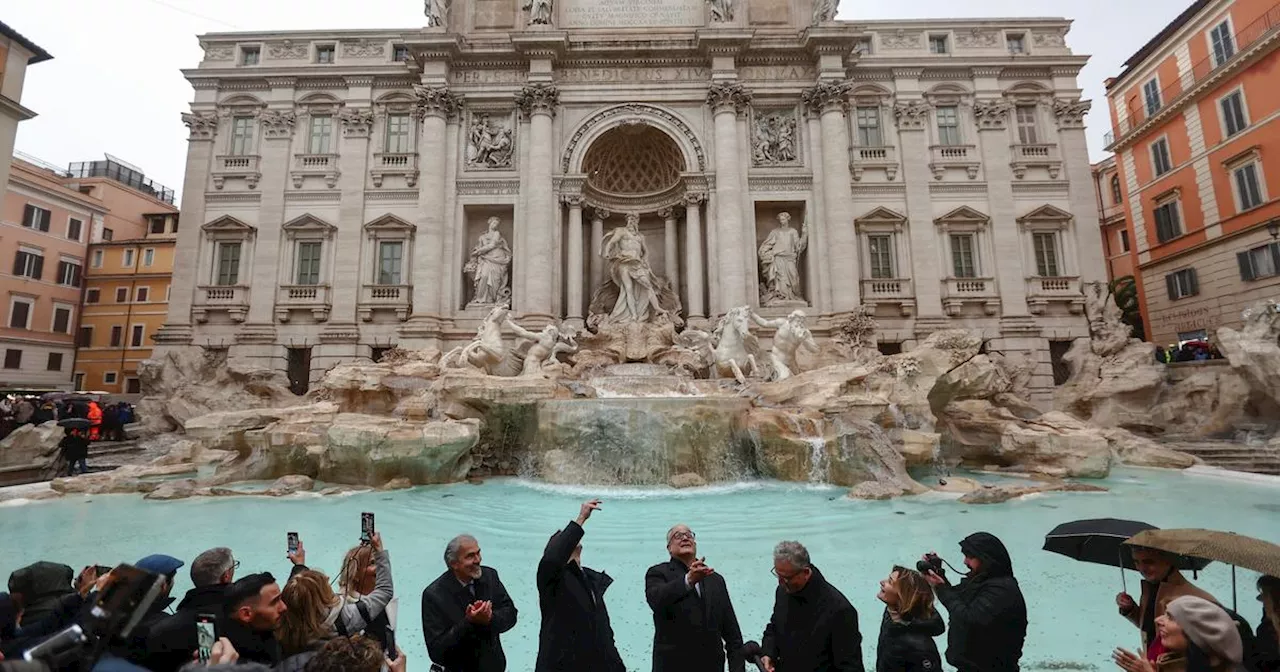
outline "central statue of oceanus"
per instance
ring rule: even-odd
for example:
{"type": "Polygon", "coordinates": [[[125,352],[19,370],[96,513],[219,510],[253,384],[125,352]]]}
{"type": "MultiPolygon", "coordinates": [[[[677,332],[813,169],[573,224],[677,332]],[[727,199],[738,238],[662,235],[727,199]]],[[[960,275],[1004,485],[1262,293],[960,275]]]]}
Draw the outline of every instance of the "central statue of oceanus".
{"type": "Polygon", "coordinates": [[[591,304],[591,313],[594,321],[623,324],[632,323],[651,323],[666,320],[679,321],[680,302],[667,279],[655,274],[650,266],[645,238],[639,229],[639,214],[631,213],[626,216],[626,225],[615,228],[603,238],[599,254],[606,262],[607,278],[595,292],[591,304]]]}

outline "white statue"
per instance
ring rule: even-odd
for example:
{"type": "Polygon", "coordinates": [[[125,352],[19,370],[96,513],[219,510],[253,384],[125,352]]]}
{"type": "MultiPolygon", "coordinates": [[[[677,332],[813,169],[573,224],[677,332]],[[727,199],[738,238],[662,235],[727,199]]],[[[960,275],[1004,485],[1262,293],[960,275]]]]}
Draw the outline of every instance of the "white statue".
{"type": "Polygon", "coordinates": [[[526,0],[523,9],[529,12],[529,25],[551,25],[553,12],[553,0],[526,0]]]}
{"type": "Polygon", "coordinates": [[[730,22],[734,20],[734,8],[735,0],[706,0],[710,7],[711,22],[715,23],[726,22],[730,22]]]}
{"type": "Polygon", "coordinates": [[[451,0],[424,0],[425,12],[428,27],[447,27],[450,8],[451,0]]]}
{"type": "Polygon", "coordinates": [[[578,349],[572,331],[562,332],[559,326],[554,324],[548,325],[538,334],[525,329],[508,318],[505,323],[518,337],[532,341],[525,355],[520,377],[549,377],[555,373],[558,354],[562,352],[571,353],[578,349]]]}
{"type": "Polygon", "coordinates": [[[474,284],[474,295],[468,306],[505,305],[509,302],[511,293],[508,283],[509,268],[512,261],[512,253],[507,243],[498,229],[500,222],[499,217],[489,217],[488,222],[488,230],[480,236],[475,246],[470,252],[470,257],[464,268],[465,273],[472,275],[474,284]]]}
{"type": "Polygon", "coordinates": [[[469,134],[467,150],[467,165],[491,168],[503,168],[511,166],[514,147],[511,128],[492,122],[488,115],[480,115],[474,121],[469,134]]]}
{"type": "Polygon", "coordinates": [[[441,358],[440,365],[442,369],[463,369],[471,367],[491,375],[495,375],[506,356],[506,348],[501,329],[508,316],[508,309],[503,306],[495,306],[484,320],[472,342],[466,345],[455,348],[441,358]]]}
{"type": "Polygon", "coordinates": [[[814,0],[813,13],[813,24],[818,24],[834,20],[838,12],[839,0],[814,0]]]}
{"type": "Polygon", "coordinates": [[[806,221],[798,232],[790,226],[791,216],[784,211],[777,216],[779,226],[771,232],[758,251],[763,279],[762,292],[762,300],[765,305],[772,305],[783,302],[803,301],[800,290],[799,257],[807,248],[808,234],[806,221]]]}
{"type": "Polygon", "coordinates": [[[751,318],[758,326],[776,329],[771,350],[769,354],[772,371],[772,380],[779,381],[788,379],[800,371],[795,357],[801,347],[816,353],[818,347],[805,323],[806,315],[802,310],[794,310],[788,317],[771,320],[763,318],[753,313],[751,318]]]}
{"type": "Polygon", "coordinates": [[[758,348],[756,338],[750,332],[752,311],[746,305],[731,309],[719,322],[712,335],[715,344],[713,353],[714,362],[710,368],[711,378],[719,378],[731,375],[741,384],[745,385],[746,379],[742,367],[747,366],[752,375],[758,375],[758,366],[754,355],[758,348]]]}
{"type": "Polygon", "coordinates": [[[603,238],[600,254],[607,261],[609,278],[618,290],[618,297],[609,315],[609,319],[620,322],[647,322],[656,317],[668,315],[659,302],[660,282],[649,266],[644,236],[638,229],[639,215],[630,212],[626,217],[626,224],[616,228],[603,238]]]}

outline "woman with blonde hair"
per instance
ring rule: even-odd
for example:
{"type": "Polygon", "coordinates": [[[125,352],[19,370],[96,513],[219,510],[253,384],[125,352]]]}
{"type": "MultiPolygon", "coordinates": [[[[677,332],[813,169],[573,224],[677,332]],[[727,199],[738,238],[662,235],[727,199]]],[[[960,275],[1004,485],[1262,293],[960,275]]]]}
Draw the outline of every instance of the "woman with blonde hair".
{"type": "Polygon", "coordinates": [[[941,670],[941,660],[933,638],[943,634],[946,626],[934,608],[934,594],[931,586],[920,572],[895,565],[888,577],[881,582],[877,598],[886,605],[878,638],[876,672],[936,672],[941,670]]]}

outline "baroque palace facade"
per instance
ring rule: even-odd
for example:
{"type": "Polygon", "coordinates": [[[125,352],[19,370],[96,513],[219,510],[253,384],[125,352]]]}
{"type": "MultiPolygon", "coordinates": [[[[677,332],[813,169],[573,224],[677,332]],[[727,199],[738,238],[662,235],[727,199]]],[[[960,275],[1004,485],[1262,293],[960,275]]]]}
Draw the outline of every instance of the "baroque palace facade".
{"type": "Polygon", "coordinates": [[[159,348],[219,348],[313,381],[339,361],[378,355],[386,347],[450,347],[468,341],[496,302],[527,328],[555,321],[591,325],[593,298],[607,271],[599,250],[629,221],[645,236],[645,260],[675,291],[686,323],[705,327],[734,306],[748,305],[767,318],[802,310],[820,341],[862,304],[875,311],[882,351],[905,349],[940,327],[981,328],[995,350],[1021,354],[1041,393],[1052,385],[1052,363],[1072,339],[1088,335],[1081,284],[1106,278],[1084,128],[1089,101],[1081,101],[1076,76],[1087,60],[1067,48],[1068,19],[836,21],[831,0],[539,0],[523,11],[520,0],[478,0],[462,3],[427,2],[427,28],[202,35],[204,61],[185,73],[196,94],[184,121],[190,129],[179,250],[168,319],[156,338],[159,348]]]}

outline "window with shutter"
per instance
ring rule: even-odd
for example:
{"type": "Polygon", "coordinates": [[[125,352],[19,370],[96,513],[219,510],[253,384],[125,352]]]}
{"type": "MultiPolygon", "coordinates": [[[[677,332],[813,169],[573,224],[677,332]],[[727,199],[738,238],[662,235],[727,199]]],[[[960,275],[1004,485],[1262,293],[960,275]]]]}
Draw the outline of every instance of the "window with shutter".
{"type": "Polygon", "coordinates": [[[1234,172],[1239,209],[1241,212],[1258,207],[1264,202],[1256,163],[1251,163],[1238,168],[1234,172]]]}
{"type": "Polygon", "coordinates": [[[5,353],[4,368],[7,369],[21,369],[22,350],[16,349],[6,349],[5,353]]]}
{"type": "Polygon", "coordinates": [[[879,147],[883,145],[880,123],[880,108],[875,106],[859,106],[856,111],[859,147],[879,147]]]}
{"type": "Polygon", "coordinates": [[[1221,99],[1220,104],[1220,109],[1223,119],[1224,130],[1227,136],[1233,136],[1244,130],[1248,125],[1242,94],[1240,91],[1236,91],[1221,99]]]}
{"type": "Polygon", "coordinates": [[[1153,78],[1145,83],[1142,87],[1146,110],[1148,116],[1155,114],[1161,108],[1162,104],[1158,80],[1153,78]]]}
{"type": "Polygon", "coordinates": [[[297,250],[297,271],[296,284],[301,285],[314,285],[319,284],[321,251],[322,243],[318,242],[299,242],[297,250]]]}
{"type": "Polygon", "coordinates": [[[78,330],[77,347],[85,348],[92,347],[93,333],[93,326],[83,326],[78,330]]]}
{"type": "Polygon", "coordinates": [[[1036,260],[1037,273],[1041,277],[1058,277],[1059,273],[1056,244],[1056,234],[1051,232],[1033,233],[1033,241],[1036,260]]]}
{"type": "Polygon", "coordinates": [[[952,146],[962,144],[959,123],[958,110],[957,106],[941,106],[936,109],[938,132],[938,145],[952,146]]]}
{"type": "Polygon", "coordinates": [[[892,238],[891,234],[877,234],[868,236],[868,249],[870,260],[871,277],[875,279],[885,279],[894,278],[892,238]]]}
{"type": "Polygon", "coordinates": [[[1267,245],[1258,246],[1237,254],[1238,264],[1242,280],[1248,281],[1275,276],[1280,272],[1280,243],[1272,243],[1267,245]]]}
{"type": "Polygon", "coordinates": [[[1199,291],[1197,274],[1195,268],[1188,268],[1166,275],[1166,281],[1168,294],[1171,301],[1197,295],[1199,291]]]}
{"type": "Polygon", "coordinates": [[[1016,107],[1016,117],[1018,134],[1020,143],[1025,145],[1036,144],[1039,142],[1038,133],[1037,114],[1037,109],[1035,105],[1020,105],[1016,107]]]}
{"type": "Polygon", "coordinates": [[[1258,277],[1252,266],[1252,253],[1247,251],[1236,254],[1241,278],[1244,281],[1250,281],[1254,280],[1258,277]]]}
{"type": "Polygon", "coordinates": [[[145,329],[143,325],[134,325],[132,328],[130,346],[135,348],[143,346],[144,341],[144,331],[145,329]]]}
{"type": "Polygon", "coordinates": [[[71,312],[69,308],[56,308],[54,313],[53,330],[54,333],[69,333],[71,312]]]}
{"type": "Polygon", "coordinates": [[[218,259],[216,280],[215,284],[221,286],[231,286],[237,284],[241,250],[241,243],[220,243],[218,247],[218,259]]]}
{"type": "Polygon", "coordinates": [[[31,302],[24,300],[12,300],[9,323],[9,328],[22,329],[28,329],[31,310],[31,302]]]}
{"type": "Polygon", "coordinates": [[[1178,237],[1183,234],[1182,233],[1176,200],[1159,205],[1154,211],[1156,226],[1157,238],[1159,242],[1163,243],[1178,237]]]}
{"type": "Polygon", "coordinates": [[[123,327],[119,325],[111,326],[110,347],[116,348],[121,346],[123,337],[123,327]]]}

